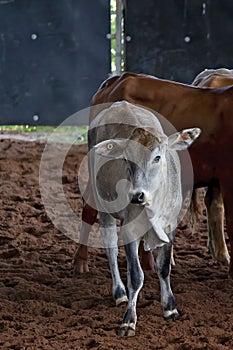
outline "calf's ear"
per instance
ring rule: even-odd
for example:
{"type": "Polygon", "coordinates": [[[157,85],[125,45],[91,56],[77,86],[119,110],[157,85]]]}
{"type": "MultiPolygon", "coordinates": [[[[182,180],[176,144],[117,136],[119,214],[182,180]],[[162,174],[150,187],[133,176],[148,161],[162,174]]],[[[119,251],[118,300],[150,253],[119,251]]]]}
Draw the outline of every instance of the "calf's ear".
{"type": "Polygon", "coordinates": [[[106,140],[99,143],[94,146],[95,152],[96,153],[104,157],[117,159],[122,158],[123,158],[123,151],[125,147],[126,143],[126,140],[117,139],[111,140],[113,139],[108,139],[110,140],[106,140]]]}
{"type": "Polygon", "coordinates": [[[201,133],[201,129],[197,128],[192,128],[188,129],[185,129],[179,132],[173,134],[168,137],[168,146],[173,149],[176,150],[184,150],[188,148],[199,136],[201,133]]]}

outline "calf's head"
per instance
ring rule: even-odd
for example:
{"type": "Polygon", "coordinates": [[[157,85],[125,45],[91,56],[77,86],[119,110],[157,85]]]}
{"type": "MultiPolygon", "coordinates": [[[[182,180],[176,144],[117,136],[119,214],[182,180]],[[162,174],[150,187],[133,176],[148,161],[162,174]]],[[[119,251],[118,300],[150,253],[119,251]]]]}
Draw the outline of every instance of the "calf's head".
{"type": "Polygon", "coordinates": [[[99,143],[94,147],[97,154],[110,159],[122,159],[125,163],[125,176],[130,183],[130,187],[128,195],[130,203],[138,205],[149,205],[157,192],[159,190],[166,179],[167,173],[167,161],[166,152],[174,152],[187,149],[200,134],[200,129],[196,128],[186,129],[175,133],[167,137],[167,136],[154,128],[147,128],[135,127],[129,139],[109,139],[99,143]]]}

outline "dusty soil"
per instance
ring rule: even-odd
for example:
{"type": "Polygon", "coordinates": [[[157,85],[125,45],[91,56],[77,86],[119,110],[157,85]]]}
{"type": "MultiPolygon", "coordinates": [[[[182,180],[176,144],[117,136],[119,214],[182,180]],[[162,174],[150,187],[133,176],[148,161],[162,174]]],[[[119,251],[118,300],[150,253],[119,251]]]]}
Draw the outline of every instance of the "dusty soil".
{"type": "MultiPolygon", "coordinates": [[[[138,306],[138,320],[137,335],[132,338],[117,338],[116,330],[121,321],[125,306],[116,308],[111,296],[111,279],[105,254],[101,249],[90,249],[90,272],[77,276],[73,275],[72,260],[77,244],[58,231],[46,214],[41,198],[38,182],[38,176],[41,154],[44,147],[44,143],[4,140],[0,142],[0,317],[0,349],[102,349],[149,349],[186,350],[199,349],[220,350],[233,349],[233,281],[228,279],[227,268],[219,265],[210,256],[206,247],[207,234],[206,217],[201,218],[196,230],[192,235],[186,227],[179,227],[175,242],[175,255],[176,265],[172,270],[171,280],[178,307],[182,315],[179,321],[166,323],[163,319],[160,303],[158,278],[151,272],[146,272],[145,282],[138,306]]],[[[66,159],[63,176],[65,190],[74,210],[80,215],[82,206],[77,179],[77,170],[85,152],[83,146],[73,146],[66,159]]],[[[124,255],[122,251],[119,258],[119,263],[123,278],[126,279],[126,268],[124,255]]]]}

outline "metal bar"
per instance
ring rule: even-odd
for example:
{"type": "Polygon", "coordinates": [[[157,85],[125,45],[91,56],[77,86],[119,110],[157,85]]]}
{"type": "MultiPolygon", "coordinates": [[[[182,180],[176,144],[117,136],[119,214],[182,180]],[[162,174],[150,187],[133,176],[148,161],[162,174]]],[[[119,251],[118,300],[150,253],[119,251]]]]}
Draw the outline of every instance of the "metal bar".
{"type": "Polygon", "coordinates": [[[122,68],[122,26],[122,0],[116,0],[116,73],[117,75],[121,74],[122,68]]]}

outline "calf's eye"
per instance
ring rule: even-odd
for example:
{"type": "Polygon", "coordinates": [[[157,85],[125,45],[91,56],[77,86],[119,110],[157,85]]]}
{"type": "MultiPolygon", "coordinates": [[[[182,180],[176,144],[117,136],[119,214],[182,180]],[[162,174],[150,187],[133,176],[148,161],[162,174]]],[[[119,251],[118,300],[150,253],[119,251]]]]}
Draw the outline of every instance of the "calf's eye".
{"type": "Polygon", "coordinates": [[[154,163],[158,163],[159,162],[161,157],[160,156],[156,156],[153,161],[154,163]]]}

